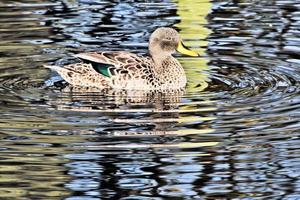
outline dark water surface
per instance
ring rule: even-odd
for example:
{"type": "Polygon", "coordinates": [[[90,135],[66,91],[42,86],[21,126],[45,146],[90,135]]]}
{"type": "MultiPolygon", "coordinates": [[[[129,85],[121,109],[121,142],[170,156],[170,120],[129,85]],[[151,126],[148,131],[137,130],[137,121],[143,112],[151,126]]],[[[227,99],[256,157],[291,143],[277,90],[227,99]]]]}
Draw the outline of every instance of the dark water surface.
{"type": "Polygon", "coordinates": [[[210,1],[206,0],[190,1],[185,0],[169,1],[135,1],[47,0],[1,0],[0,6],[0,199],[65,199],[69,200],[124,199],[300,199],[300,98],[299,94],[300,66],[300,0],[246,0],[210,1]],[[73,61],[72,55],[77,52],[103,50],[126,50],[141,54],[146,53],[149,34],[156,28],[162,26],[176,27],[188,45],[202,53],[203,57],[198,58],[178,57],[187,72],[189,83],[185,95],[150,95],[135,93],[113,93],[105,94],[93,91],[70,90],[60,79],[58,75],[43,68],[43,64],[65,64],[73,61]]]}

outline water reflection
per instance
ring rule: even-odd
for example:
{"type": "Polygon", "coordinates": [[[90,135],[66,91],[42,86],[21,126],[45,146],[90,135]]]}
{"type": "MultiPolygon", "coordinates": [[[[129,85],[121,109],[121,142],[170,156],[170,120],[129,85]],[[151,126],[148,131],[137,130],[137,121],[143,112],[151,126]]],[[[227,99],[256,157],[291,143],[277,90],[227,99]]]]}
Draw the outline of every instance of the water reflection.
{"type": "MultiPolygon", "coordinates": [[[[211,2],[207,1],[189,1],[181,0],[177,2],[177,13],[180,17],[181,21],[175,25],[180,29],[180,34],[184,39],[186,44],[192,47],[198,51],[203,56],[208,43],[206,39],[210,33],[210,30],[203,26],[207,24],[207,22],[205,19],[211,8],[211,2]]],[[[207,57],[202,56],[201,58],[195,58],[197,59],[188,58],[180,59],[180,61],[185,68],[186,73],[188,78],[188,92],[193,92],[198,93],[204,90],[209,86],[207,82],[208,76],[207,71],[209,68],[207,64],[209,61],[207,57]]]]}
{"type": "Polygon", "coordinates": [[[148,2],[68,0],[58,1],[18,1],[0,2],[0,55],[0,164],[0,194],[2,198],[35,199],[169,199],[297,199],[299,191],[299,78],[298,42],[298,3],[294,1],[202,1],[152,1],[148,2]],[[173,26],[178,28],[186,43],[204,54],[202,58],[179,58],[186,70],[189,81],[187,92],[178,94],[159,95],[106,91],[82,91],[77,88],[67,88],[56,74],[50,74],[40,66],[46,63],[62,64],[72,62],[72,54],[83,51],[110,50],[126,50],[141,54],[146,53],[149,34],[159,26],[173,26]]]}
{"type": "MultiPolygon", "coordinates": [[[[206,102],[201,102],[205,107],[191,109],[189,103],[180,103],[184,97],[185,91],[176,91],[166,94],[136,91],[132,91],[104,90],[100,91],[97,89],[92,93],[87,91],[83,88],[68,87],[64,89],[60,96],[54,101],[49,102],[52,106],[61,111],[69,111],[83,113],[101,114],[108,124],[114,124],[115,128],[97,128],[97,133],[108,134],[115,137],[146,136],[179,136],[198,134],[212,133],[214,130],[207,127],[199,129],[198,128],[178,129],[182,124],[196,125],[203,122],[214,120],[214,117],[193,116],[189,116],[188,113],[205,112],[216,110],[214,107],[205,105],[206,102]],[[115,126],[121,126],[118,128],[115,126]]],[[[142,147],[146,145],[128,144],[128,148],[142,147]]],[[[151,144],[145,146],[164,146],[164,143],[155,145],[151,144]]],[[[186,146],[186,144],[178,144],[177,146],[186,146]]],[[[188,144],[192,147],[198,144],[188,144]]],[[[117,145],[116,148],[120,147],[125,145],[117,145]]],[[[202,143],[197,145],[203,146],[202,143]]],[[[165,145],[172,147],[173,145],[165,145]]]]}

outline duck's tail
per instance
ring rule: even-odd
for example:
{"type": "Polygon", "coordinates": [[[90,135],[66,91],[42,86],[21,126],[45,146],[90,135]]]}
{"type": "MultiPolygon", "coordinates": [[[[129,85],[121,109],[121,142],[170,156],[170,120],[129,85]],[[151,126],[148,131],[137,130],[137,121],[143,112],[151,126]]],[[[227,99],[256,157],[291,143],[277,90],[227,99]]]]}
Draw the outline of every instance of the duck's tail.
{"type": "Polygon", "coordinates": [[[55,71],[60,71],[62,68],[58,66],[52,65],[43,65],[44,67],[55,71]]]}

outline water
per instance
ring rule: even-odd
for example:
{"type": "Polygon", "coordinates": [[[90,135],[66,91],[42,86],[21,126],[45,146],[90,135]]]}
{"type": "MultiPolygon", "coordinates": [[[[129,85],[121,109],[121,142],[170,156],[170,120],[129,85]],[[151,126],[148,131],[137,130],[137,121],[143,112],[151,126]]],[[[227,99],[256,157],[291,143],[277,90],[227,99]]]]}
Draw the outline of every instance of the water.
{"type": "Polygon", "coordinates": [[[93,1],[85,0],[43,1],[7,0],[0,3],[0,163],[0,199],[65,199],[69,200],[90,199],[286,199],[300,199],[300,147],[299,130],[300,108],[299,86],[300,74],[299,61],[300,44],[299,35],[300,1],[261,0],[229,1],[148,1],[148,3],[136,1],[93,1]],[[78,52],[104,50],[126,50],[141,54],[146,53],[149,34],[157,27],[172,26],[179,30],[187,45],[202,53],[202,58],[178,57],[186,71],[189,82],[186,94],[151,95],[140,93],[123,93],[71,90],[63,83],[58,75],[43,68],[43,64],[63,64],[73,62],[72,55],[78,52]]]}

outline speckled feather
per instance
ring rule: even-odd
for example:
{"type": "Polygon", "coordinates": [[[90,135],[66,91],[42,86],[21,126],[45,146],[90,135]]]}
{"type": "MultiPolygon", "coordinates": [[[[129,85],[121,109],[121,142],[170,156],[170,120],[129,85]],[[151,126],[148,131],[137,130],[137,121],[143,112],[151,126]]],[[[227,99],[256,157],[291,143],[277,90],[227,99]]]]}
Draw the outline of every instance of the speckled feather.
{"type": "Polygon", "coordinates": [[[62,67],[54,66],[44,66],[56,71],[69,83],[76,86],[95,87],[100,89],[107,88],[141,90],[173,90],[185,88],[186,82],[186,78],[185,73],[179,62],[171,55],[176,47],[177,38],[177,33],[174,29],[168,28],[160,28],[160,32],[154,36],[154,32],[152,35],[152,41],[150,40],[149,48],[151,57],[144,57],[131,53],[123,51],[113,52],[97,52],[81,53],[74,56],[80,58],[83,62],[67,65],[62,67]],[[104,64],[108,66],[107,69],[109,72],[110,76],[105,76],[95,70],[93,63],[104,64]],[[160,36],[163,40],[158,40],[160,36]]]}

